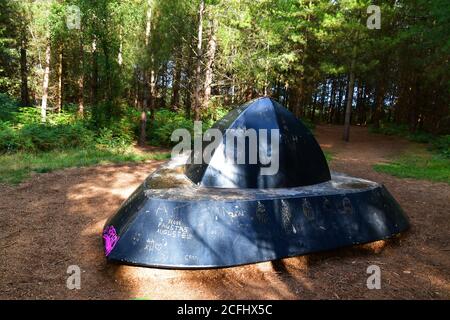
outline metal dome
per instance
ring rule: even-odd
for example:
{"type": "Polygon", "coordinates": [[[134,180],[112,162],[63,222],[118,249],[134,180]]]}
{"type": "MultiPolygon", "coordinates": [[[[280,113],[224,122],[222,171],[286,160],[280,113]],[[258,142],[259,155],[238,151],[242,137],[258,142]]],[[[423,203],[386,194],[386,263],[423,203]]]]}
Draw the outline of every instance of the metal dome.
{"type": "MultiPolygon", "coordinates": [[[[213,126],[221,131],[223,135],[223,142],[216,148],[210,163],[192,164],[187,165],[186,174],[194,183],[206,187],[231,188],[286,188],[312,185],[331,180],[330,172],[323,152],[308,128],[290,112],[273,99],[265,97],[247,103],[231,112],[213,126]],[[264,165],[259,161],[255,164],[249,164],[248,157],[252,147],[249,140],[245,141],[244,151],[247,157],[245,164],[231,163],[225,162],[227,137],[232,129],[240,129],[245,130],[252,129],[256,131],[263,130],[278,130],[280,139],[277,154],[279,165],[279,169],[275,175],[262,175],[261,170],[264,165]]],[[[254,147],[269,153],[273,150],[271,138],[263,139],[258,135],[258,142],[254,147]]],[[[206,148],[210,144],[206,144],[202,147],[206,148]]],[[[190,162],[193,163],[193,155],[190,162]]]]}

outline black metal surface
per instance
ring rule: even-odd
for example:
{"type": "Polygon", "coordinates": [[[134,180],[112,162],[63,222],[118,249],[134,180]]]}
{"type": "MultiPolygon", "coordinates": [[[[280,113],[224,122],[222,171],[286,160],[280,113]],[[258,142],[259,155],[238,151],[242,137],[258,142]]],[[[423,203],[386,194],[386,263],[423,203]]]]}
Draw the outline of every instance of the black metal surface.
{"type": "Polygon", "coordinates": [[[115,226],[120,239],[108,257],[109,260],[130,264],[168,268],[199,268],[224,267],[266,261],[385,239],[408,229],[408,221],[398,204],[383,186],[376,187],[354,192],[342,192],[337,190],[334,194],[281,198],[259,195],[253,200],[220,201],[210,200],[193,201],[168,199],[146,196],[143,188],[108,222],[108,226],[115,226]]]}
{"type": "MultiPolygon", "coordinates": [[[[323,153],[311,132],[290,112],[273,99],[265,97],[254,100],[232,111],[212,127],[221,130],[223,137],[222,145],[226,145],[226,130],[243,128],[256,130],[265,129],[278,129],[281,136],[279,146],[279,151],[277,155],[279,162],[279,169],[276,175],[261,175],[261,162],[250,164],[247,158],[246,164],[225,164],[225,147],[217,148],[209,164],[193,164],[193,156],[191,156],[191,164],[187,166],[186,175],[196,184],[207,187],[232,188],[278,188],[304,186],[316,184],[330,180],[330,172],[323,153]]],[[[264,141],[258,138],[258,150],[272,150],[271,139],[264,141]]],[[[245,146],[245,155],[249,154],[249,141],[247,140],[245,146]]]]}
{"type": "Polygon", "coordinates": [[[109,260],[129,264],[168,268],[200,268],[225,267],[272,260],[385,239],[408,229],[409,222],[399,205],[383,186],[369,181],[337,174],[331,176],[323,153],[311,133],[288,111],[269,98],[262,98],[242,106],[217,123],[216,127],[224,132],[228,128],[279,129],[282,137],[280,145],[280,173],[273,179],[261,178],[258,165],[238,165],[221,171],[221,157],[215,154],[210,165],[191,165],[187,167],[187,176],[183,174],[183,162],[171,161],[176,165],[168,165],[150,176],[133,194],[106,224],[103,235],[106,256],[109,260]]]}

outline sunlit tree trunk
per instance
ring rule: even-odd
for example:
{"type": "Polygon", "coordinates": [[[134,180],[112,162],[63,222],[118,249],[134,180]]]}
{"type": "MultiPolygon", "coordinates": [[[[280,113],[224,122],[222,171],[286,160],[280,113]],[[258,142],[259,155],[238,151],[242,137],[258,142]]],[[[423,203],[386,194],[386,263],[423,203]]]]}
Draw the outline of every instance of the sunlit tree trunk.
{"type": "Polygon", "coordinates": [[[50,64],[51,52],[50,41],[48,38],[47,48],[46,46],[45,63],[44,75],[43,84],[43,90],[41,108],[41,120],[42,122],[46,122],[47,109],[48,99],[49,74],[50,72],[50,64]]]}
{"type": "Polygon", "coordinates": [[[216,27],[217,22],[214,20],[209,20],[209,40],[208,45],[207,58],[205,78],[205,85],[203,101],[203,108],[207,108],[211,95],[211,88],[213,80],[213,64],[214,64],[217,47],[216,31],[217,25],[216,27]]]}
{"type": "Polygon", "coordinates": [[[119,34],[119,47],[118,60],[118,64],[121,68],[122,67],[123,61],[123,42],[122,29],[120,29],[119,34]]]}
{"type": "Polygon", "coordinates": [[[80,68],[78,80],[78,90],[79,88],[78,97],[78,114],[83,117],[84,111],[84,57],[83,40],[81,34],[80,36],[80,48],[79,52],[80,60],[80,64],[79,68],[80,68]]]}
{"type": "Polygon", "coordinates": [[[148,90],[146,87],[144,90],[144,96],[140,121],[140,128],[139,145],[144,146],[145,146],[146,142],[146,136],[147,120],[148,94],[148,90]]]}
{"type": "MultiPolygon", "coordinates": [[[[144,93],[142,110],[140,120],[140,128],[139,145],[145,146],[146,142],[147,118],[147,110],[150,103],[150,108],[154,107],[153,106],[153,98],[154,90],[153,86],[154,82],[154,71],[151,69],[149,77],[147,69],[144,73],[144,93]]],[[[148,0],[148,5],[146,19],[145,42],[145,48],[149,51],[151,34],[152,12],[152,0],[148,0]]],[[[152,69],[153,67],[153,60],[152,62],[152,69]]]]}
{"type": "Polygon", "coordinates": [[[63,51],[62,46],[59,53],[58,72],[58,93],[57,108],[57,112],[60,113],[62,109],[63,101],[63,51]]]}
{"type": "Polygon", "coordinates": [[[92,43],[92,53],[93,65],[92,76],[91,97],[91,102],[94,108],[98,101],[98,59],[97,46],[97,42],[95,38],[94,39],[92,43]]]}
{"type": "Polygon", "coordinates": [[[203,38],[203,19],[205,7],[205,3],[204,0],[201,0],[200,3],[198,15],[199,16],[198,27],[197,49],[196,52],[197,59],[195,77],[194,101],[192,106],[194,110],[194,120],[200,120],[200,115],[201,110],[200,109],[202,105],[201,101],[202,87],[203,87],[201,78],[202,68],[202,62],[203,50],[202,46],[203,38]]]}

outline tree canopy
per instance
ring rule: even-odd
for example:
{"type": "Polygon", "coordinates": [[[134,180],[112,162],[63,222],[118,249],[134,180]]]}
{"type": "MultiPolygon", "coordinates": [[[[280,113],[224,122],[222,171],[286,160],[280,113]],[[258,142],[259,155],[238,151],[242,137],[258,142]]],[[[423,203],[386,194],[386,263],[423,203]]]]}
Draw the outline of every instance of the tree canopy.
{"type": "Polygon", "coordinates": [[[3,0],[0,4],[0,91],[18,99],[23,106],[35,105],[44,109],[42,115],[74,107],[80,116],[90,115],[98,127],[120,118],[128,108],[140,112],[141,141],[146,141],[146,132],[155,122],[155,113],[162,108],[185,113],[187,118],[198,119],[208,117],[220,108],[230,108],[257,96],[268,95],[275,97],[299,117],[331,123],[344,123],[346,106],[350,123],[364,125],[372,122],[376,127],[387,120],[406,125],[411,130],[423,129],[436,133],[448,133],[450,126],[449,106],[450,98],[450,2],[446,0],[334,0],[96,0],[79,0],[25,1],[3,0]],[[368,28],[368,20],[374,12],[368,9],[375,4],[380,10],[380,28],[368,28]]]}

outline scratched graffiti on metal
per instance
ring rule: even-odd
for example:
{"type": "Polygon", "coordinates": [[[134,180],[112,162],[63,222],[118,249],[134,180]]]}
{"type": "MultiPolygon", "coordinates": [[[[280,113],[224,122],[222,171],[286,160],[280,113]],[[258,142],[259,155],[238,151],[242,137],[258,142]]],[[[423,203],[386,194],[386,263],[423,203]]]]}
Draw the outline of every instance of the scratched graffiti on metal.
{"type": "Polygon", "coordinates": [[[305,198],[302,201],[302,207],[303,213],[308,220],[313,220],[314,218],[314,212],[310,202],[305,198]]]}
{"type": "Polygon", "coordinates": [[[156,216],[164,216],[168,215],[168,211],[166,207],[167,206],[161,205],[163,206],[159,206],[156,211],[156,216]]]}
{"type": "Polygon", "coordinates": [[[140,241],[141,237],[141,233],[139,232],[138,232],[134,234],[132,238],[132,242],[134,246],[138,244],[140,241]]]}
{"type": "Polygon", "coordinates": [[[344,197],[342,201],[343,209],[344,213],[347,214],[352,214],[353,212],[353,207],[349,198],[348,197],[344,197]]]}
{"type": "Polygon", "coordinates": [[[185,261],[188,262],[193,262],[195,263],[199,261],[199,257],[195,255],[186,254],[185,257],[185,261]]]}
{"type": "Polygon", "coordinates": [[[266,210],[264,204],[259,201],[257,201],[256,216],[257,220],[262,223],[264,224],[267,223],[268,219],[268,215],[266,210]]]}
{"type": "Polygon", "coordinates": [[[287,233],[290,233],[294,231],[296,229],[295,228],[292,224],[292,213],[288,203],[286,200],[281,200],[281,209],[282,223],[283,227],[287,233]]]}
{"type": "Polygon", "coordinates": [[[179,238],[183,239],[188,240],[192,238],[192,234],[189,227],[185,226],[181,220],[171,219],[167,220],[164,220],[160,221],[158,225],[157,232],[158,233],[162,235],[169,236],[175,238],[179,238]]]}
{"type": "Polygon", "coordinates": [[[151,252],[154,251],[161,251],[161,249],[165,246],[167,246],[167,242],[166,241],[160,242],[156,241],[153,239],[147,239],[145,245],[144,250],[151,252]]]}
{"type": "Polygon", "coordinates": [[[221,206],[219,209],[219,213],[223,216],[228,217],[232,219],[237,219],[235,218],[243,217],[245,214],[245,210],[244,210],[237,205],[236,205],[231,208],[230,208],[227,206],[221,206]]]}

